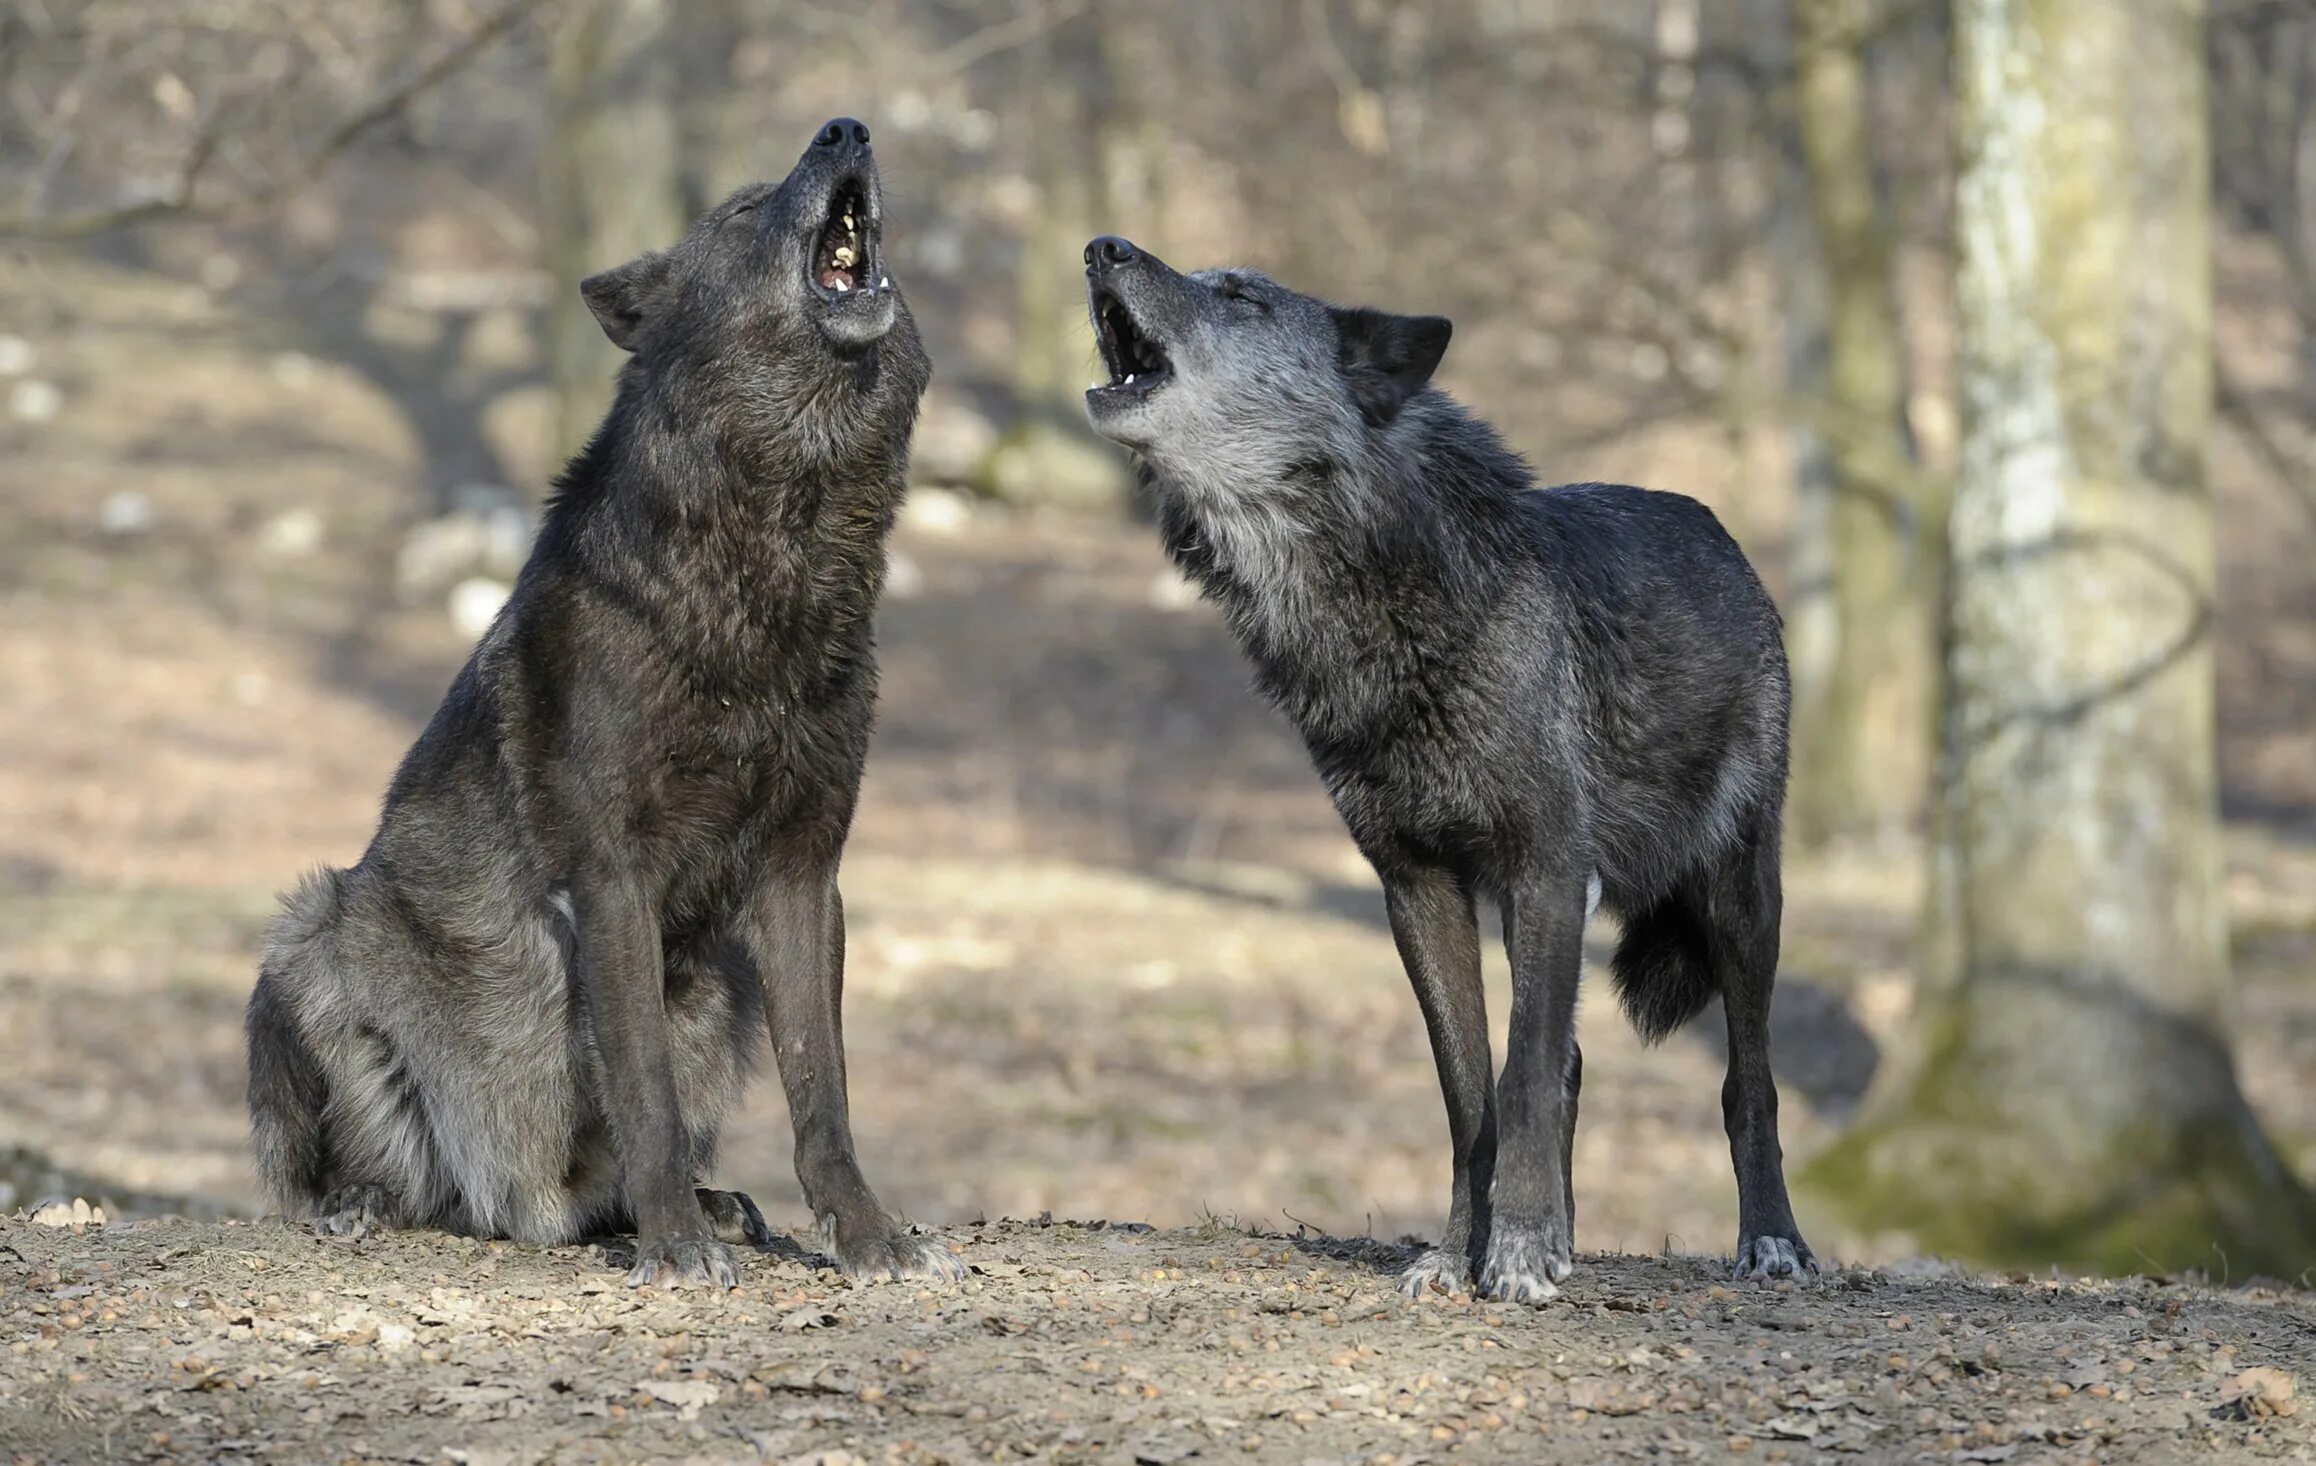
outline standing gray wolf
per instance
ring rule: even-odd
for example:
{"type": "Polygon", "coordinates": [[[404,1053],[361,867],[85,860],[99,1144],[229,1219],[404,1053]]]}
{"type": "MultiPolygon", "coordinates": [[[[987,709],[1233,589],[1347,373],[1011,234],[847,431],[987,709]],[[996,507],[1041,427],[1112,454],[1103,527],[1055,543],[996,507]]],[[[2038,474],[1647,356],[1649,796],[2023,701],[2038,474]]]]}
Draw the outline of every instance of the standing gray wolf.
{"type": "Polygon", "coordinates": [[[1403,1290],[1470,1285],[1501,1299],[1546,1300],[1571,1267],[1574,1213],[1568,1171],[1582,1064],[1573,1029],[1586,921],[1602,905],[1623,922],[1613,970],[1625,1012],[1645,1039],[1660,1040],[1721,996],[1731,1042],[1723,1106],[1740,1196],[1738,1275],[1784,1277],[1816,1265],[1793,1220],[1784,1183],[1766,1031],[1780,924],[1779,831],[1786,774],[1789,689],[1777,611],[1740,551],[1707,509],[1687,497],[1591,483],[1536,492],[1528,469],[1489,428],[1428,383],[1451,336],[1448,320],[1332,307],[1242,269],[1183,275],[1123,239],[1103,236],[1086,250],[1092,320],[1110,380],[1086,393],[1093,426],[1130,449],[1171,557],[1222,609],[1266,696],[1293,721],[1354,840],[1381,877],[1390,925],[1429,1029],[1453,1138],[1453,1192],[1445,1240],[1402,1275],[1403,1290]],[[1501,904],[1513,989],[1506,1066],[1493,1085],[1474,897],[1501,904]]]}
{"type": "Polygon", "coordinates": [[[885,273],[879,188],[866,126],[840,118],[823,127],[785,182],[745,187],[697,222],[677,245],[580,282],[611,341],[629,352],[607,420],[562,476],[514,592],[394,777],[377,832],[358,865],[309,877],[274,924],[247,1017],[255,1159],[272,1203],[330,1233],[415,1225],[543,1243],[629,1228],[639,1235],[631,1282],[737,1279],[727,1241],[772,1241],[745,1195],[697,1189],[768,1028],[794,1124],[796,1170],[832,1257],[851,1275],[960,1275],[956,1261],[931,1241],[902,1234],[861,1175],[849,1127],[840,1011],[845,931],[836,877],[870,737],[876,678],[871,625],[928,362],[909,312],[885,273]]]}

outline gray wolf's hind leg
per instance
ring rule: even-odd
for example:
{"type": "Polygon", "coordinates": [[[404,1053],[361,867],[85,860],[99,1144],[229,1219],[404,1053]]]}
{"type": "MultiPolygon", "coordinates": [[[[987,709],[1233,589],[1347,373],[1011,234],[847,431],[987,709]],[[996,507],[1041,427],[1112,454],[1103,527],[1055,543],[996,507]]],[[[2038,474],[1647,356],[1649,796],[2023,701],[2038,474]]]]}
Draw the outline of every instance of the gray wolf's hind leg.
{"type": "Polygon", "coordinates": [[[702,1210],[716,1236],[723,1242],[767,1249],[775,1245],[775,1236],[759,1209],[750,1197],[738,1191],[719,1191],[702,1187],[695,1191],[702,1210]]]}
{"type": "Polygon", "coordinates": [[[1710,959],[1723,997],[1728,1033],[1728,1069],[1723,1091],[1724,1117],[1739,1191],[1740,1231],[1734,1276],[1770,1280],[1815,1274],[1820,1268],[1793,1218],[1783,1172],[1777,1125],[1778,1099],[1771,1071],[1767,1023],[1778,955],[1781,902],[1775,819],[1765,835],[1758,830],[1709,877],[1713,891],[1707,902],[1710,959]]]}

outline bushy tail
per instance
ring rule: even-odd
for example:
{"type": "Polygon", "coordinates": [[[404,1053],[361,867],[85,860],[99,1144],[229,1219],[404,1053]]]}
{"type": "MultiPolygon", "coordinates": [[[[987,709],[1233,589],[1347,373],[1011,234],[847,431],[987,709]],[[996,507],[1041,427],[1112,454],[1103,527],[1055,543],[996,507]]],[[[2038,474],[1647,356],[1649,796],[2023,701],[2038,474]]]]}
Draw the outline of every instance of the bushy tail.
{"type": "Polygon", "coordinates": [[[313,1211],[330,1183],[331,1151],[323,1116],[328,1098],[328,1079],[305,1039],[286,993],[301,963],[317,960],[316,944],[335,923],[339,897],[336,872],[323,872],[307,881],[285,901],[283,914],[270,933],[266,958],[245,1014],[249,1077],[247,1093],[256,1166],[268,1200],[286,1213],[299,1216],[313,1211]]]}
{"type": "Polygon", "coordinates": [[[1653,906],[1626,916],[1611,966],[1620,1005],[1645,1044],[1655,1044],[1698,1016],[1720,991],[1709,960],[1708,933],[1689,893],[1677,890],[1653,906]]]}
{"type": "Polygon", "coordinates": [[[269,973],[261,976],[246,1013],[249,1069],[248,1093],[256,1166],[269,1201],[293,1215],[310,1211],[326,1187],[329,1153],[322,1112],[327,1099],[327,1084],[316,1060],[298,1033],[269,973]]]}

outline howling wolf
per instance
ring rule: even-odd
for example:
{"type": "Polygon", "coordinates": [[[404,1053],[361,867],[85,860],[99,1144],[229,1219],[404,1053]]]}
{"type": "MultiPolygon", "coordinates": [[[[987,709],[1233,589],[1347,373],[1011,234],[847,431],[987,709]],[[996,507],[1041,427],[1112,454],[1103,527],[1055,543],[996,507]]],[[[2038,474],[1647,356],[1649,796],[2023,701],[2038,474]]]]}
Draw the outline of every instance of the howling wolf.
{"type": "Polygon", "coordinates": [[[412,1225],[546,1243],[630,1228],[639,1236],[630,1282],[736,1281],[729,1241],[769,1243],[765,1222],[745,1195],[698,1188],[768,1028],[795,1127],[797,1175],[835,1261],[855,1276],[960,1275],[947,1251],[898,1229],[861,1175],[850,1134],[840,1020],[844,926],[836,877],[870,737],[876,678],[871,628],[928,359],[884,263],[879,185],[865,125],[840,118],[823,127],[785,181],[740,189],[675,244],[580,282],[585,300],[626,361],[608,418],[564,473],[517,586],[392,781],[377,833],[358,864],[308,878],[273,927],[247,1018],[255,1157],[273,1203],[333,1233],[412,1225]]]}
{"type": "Polygon", "coordinates": [[[1780,932],[1779,830],[1786,775],[1789,686],[1777,611],[1737,546],[1703,505],[1678,495],[1590,483],[1541,491],[1494,431],[1429,383],[1451,337],[1448,320],[1329,306],[1246,269],[1181,274],[1123,239],[1103,236],[1086,249],[1091,315],[1110,380],[1086,393],[1093,427],[1130,449],[1172,558],[1221,608],[1265,695],[1293,721],[1352,836],[1381,879],[1391,927],[1430,1033],[1453,1138],[1453,1191],[1445,1240],[1402,1275],[1406,1291],[1470,1286],[1503,1300],[1547,1300],[1572,1266],[1571,1147],[1581,1072],[1574,1022],[1586,921],[1604,905],[1623,925],[1613,969],[1624,1009],[1644,1038],[1660,1040],[1720,996],[1731,1040],[1723,1104],[1741,1202],[1736,1272],[1778,1278],[1817,1266],[1794,1223],[1784,1182],[1766,1028],[1780,932]],[[1514,983],[1506,1065],[1493,1080],[1474,898],[1500,904],[1514,983]]]}

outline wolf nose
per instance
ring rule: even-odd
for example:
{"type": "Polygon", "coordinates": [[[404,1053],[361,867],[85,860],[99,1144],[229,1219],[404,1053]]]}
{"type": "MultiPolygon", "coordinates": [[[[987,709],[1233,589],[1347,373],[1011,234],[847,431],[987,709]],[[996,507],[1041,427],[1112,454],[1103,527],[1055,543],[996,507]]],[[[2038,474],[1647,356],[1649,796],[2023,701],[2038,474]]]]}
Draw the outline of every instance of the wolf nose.
{"type": "Polygon", "coordinates": [[[870,141],[870,131],[864,123],[852,118],[836,118],[828,122],[815,138],[815,146],[823,149],[840,147],[848,142],[855,147],[867,148],[870,141]]]}
{"type": "Polygon", "coordinates": [[[1092,240],[1085,250],[1084,259],[1089,268],[1113,268],[1127,264],[1136,258],[1137,252],[1132,243],[1118,236],[1106,235],[1092,240]]]}

